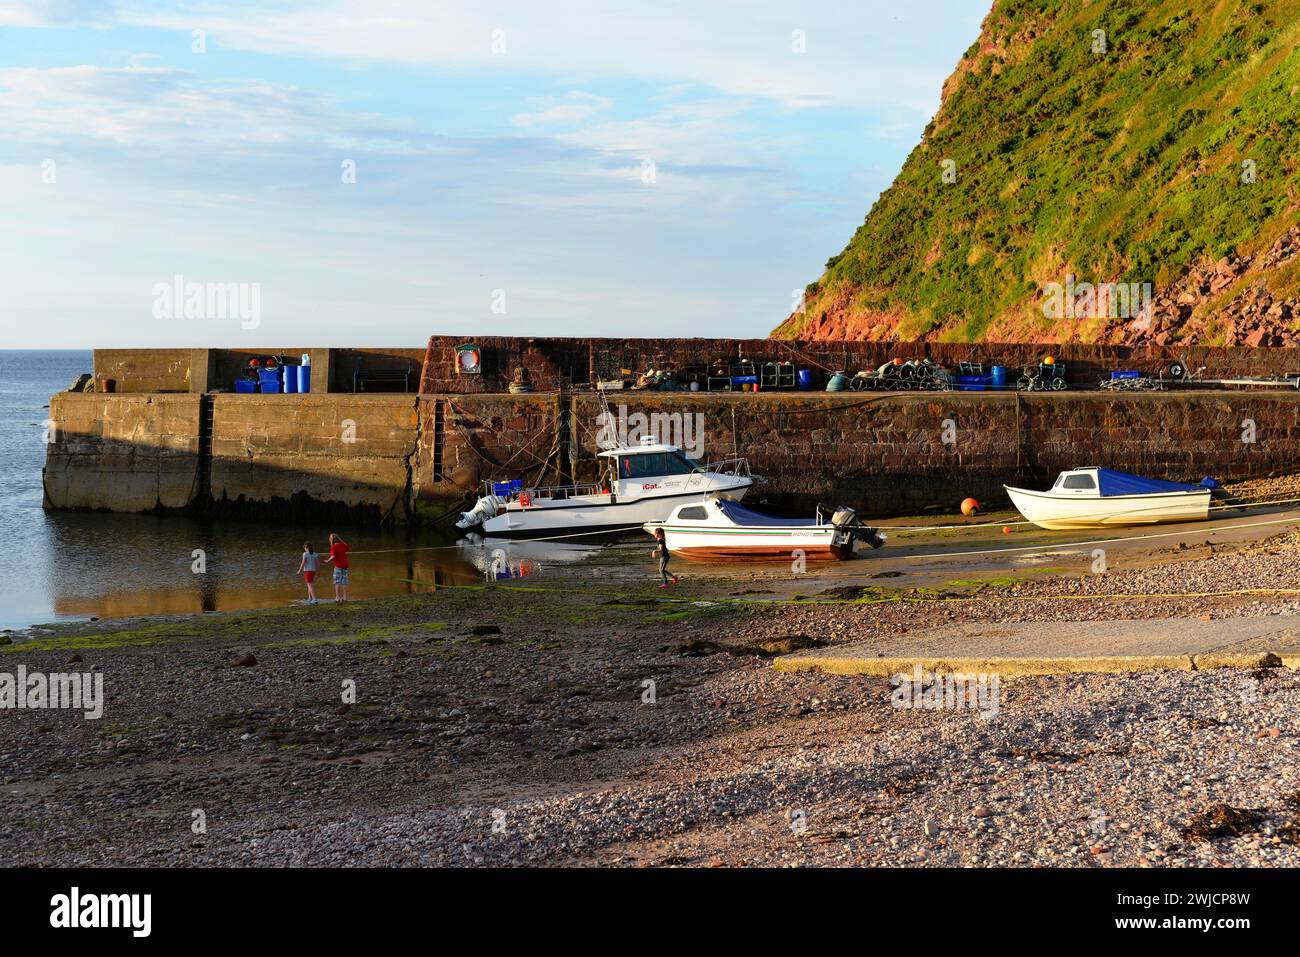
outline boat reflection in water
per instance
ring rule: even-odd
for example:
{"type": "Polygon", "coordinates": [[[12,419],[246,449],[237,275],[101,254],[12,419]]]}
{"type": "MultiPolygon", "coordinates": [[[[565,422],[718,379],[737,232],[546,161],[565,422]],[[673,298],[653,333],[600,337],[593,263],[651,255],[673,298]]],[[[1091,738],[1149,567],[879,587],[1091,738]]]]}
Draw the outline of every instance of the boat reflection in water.
{"type": "Polygon", "coordinates": [[[601,546],[568,542],[552,542],[494,538],[472,534],[461,544],[460,558],[476,567],[487,582],[496,582],[527,578],[541,574],[547,566],[575,564],[589,559],[601,550],[601,546]]]}

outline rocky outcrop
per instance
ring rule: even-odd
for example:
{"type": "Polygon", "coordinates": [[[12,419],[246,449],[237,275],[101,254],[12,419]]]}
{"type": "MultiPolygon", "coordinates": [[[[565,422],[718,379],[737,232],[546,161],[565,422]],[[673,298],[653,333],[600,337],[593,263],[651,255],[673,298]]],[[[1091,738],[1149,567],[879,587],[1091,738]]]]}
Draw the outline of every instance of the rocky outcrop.
{"type": "Polygon", "coordinates": [[[1287,347],[1300,345],[1300,331],[1294,327],[1300,319],[1300,296],[1274,297],[1269,286],[1270,274],[1300,257],[1300,226],[1293,226],[1273,243],[1267,253],[1257,257],[1227,256],[1211,264],[1199,266],[1155,296],[1150,324],[1140,319],[1110,324],[1104,337],[1106,342],[1136,345],[1149,343],[1158,346],[1199,343],[1209,339],[1227,346],[1262,347],[1287,347]]]}

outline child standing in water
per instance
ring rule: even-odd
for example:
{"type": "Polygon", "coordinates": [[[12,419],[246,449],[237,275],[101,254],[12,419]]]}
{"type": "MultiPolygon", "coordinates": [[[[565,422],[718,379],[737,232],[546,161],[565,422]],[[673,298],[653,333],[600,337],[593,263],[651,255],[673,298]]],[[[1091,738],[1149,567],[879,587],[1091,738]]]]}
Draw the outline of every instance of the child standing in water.
{"type": "Polygon", "coordinates": [[[667,546],[665,532],[661,527],[655,530],[656,547],[651,553],[652,557],[659,557],[659,569],[662,579],[661,588],[667,588],[670,583],[675,584],[680,581],[675,574],[671,575],[667,570],[670,557],[670,553],[667,546]]]}
{"type": "Polygon", "coordinates": [[[308,543],[304,543],[302,556],[298,573],[302,575],[305,581],[308,595],[307,604],[316,604],[317,600],[314,589],[314,585],[318,564],[318,557],[309,541],[308,543]]]}

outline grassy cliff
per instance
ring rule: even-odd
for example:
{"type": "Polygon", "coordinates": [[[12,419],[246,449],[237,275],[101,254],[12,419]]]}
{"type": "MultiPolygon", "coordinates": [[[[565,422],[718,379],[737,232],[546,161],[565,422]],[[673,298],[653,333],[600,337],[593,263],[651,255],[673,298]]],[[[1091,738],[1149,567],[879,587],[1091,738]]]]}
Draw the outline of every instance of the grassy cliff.
{"type": "Polygon", "coordinates": [[[1250,331],[1243,302],[1272,319],[1278,337],[1290,342],[1292,304],[1300,311],[1300,259],[1277,245],[1299,221],[1300,0],[998,0],[945,87],[942,105],[891,187],[882,194],[844,250],[830,259],[821,278],[808,286],[805,311],[791,315],[772,335],[789,338],[1132,341],[1148,336],[1213,343],[1243,341],[1250,331]],[[1048,319],[1042,309],[1047,283],[1065,284],[1071,275],[1078,282],[1151,283],[1157,303],[1155,324],[1136,327],[1105,316],[1048,319]]]}

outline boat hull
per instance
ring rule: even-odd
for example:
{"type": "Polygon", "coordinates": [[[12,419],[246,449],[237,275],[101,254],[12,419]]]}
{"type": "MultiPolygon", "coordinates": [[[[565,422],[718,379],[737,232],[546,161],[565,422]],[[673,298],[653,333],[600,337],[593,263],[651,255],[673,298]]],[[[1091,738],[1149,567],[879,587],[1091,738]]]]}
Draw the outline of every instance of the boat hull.
{"type": "Polygon", "coordinates": [[[665,537],[670,553],[687,561],[710,562],[771,561],[789,561],[801,556],[806,561],[833,561],[851,558],[853,554],[852,536],[833,526],[811,526],[804,528],[776,527],[751,527],[728,529],[711,529],[663,524],[665,537]]]}
{"type": "Polygon", "coordinates": [[[1056,530],[1133,526],[1196,521],[1208,519],[1211,489],[1116,496],[1065,496],[1004,486],[1014,505],[1025,519],[1042,528],[1056,530]]]}
{"type": "Polygon", "coordinates": [[[647,522],[665,521],[679,505],[703,501],[712,494],[738,501],[749,490],[747,483],[730,487],[643,498],[633,501],[610,502],[607,496],[601,501],[586,501],[576,498],[551,504],[522,507],[515,501],[505,510],[482,524],[481,533],[488,537],[520,539],[568,535],[618,535],[637,531],[647,522]]]}

